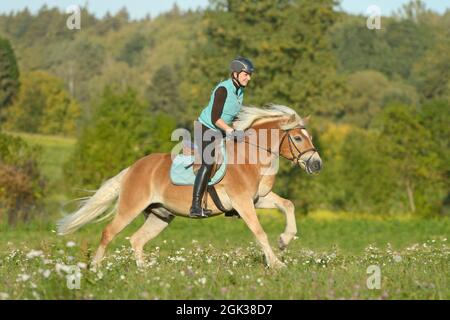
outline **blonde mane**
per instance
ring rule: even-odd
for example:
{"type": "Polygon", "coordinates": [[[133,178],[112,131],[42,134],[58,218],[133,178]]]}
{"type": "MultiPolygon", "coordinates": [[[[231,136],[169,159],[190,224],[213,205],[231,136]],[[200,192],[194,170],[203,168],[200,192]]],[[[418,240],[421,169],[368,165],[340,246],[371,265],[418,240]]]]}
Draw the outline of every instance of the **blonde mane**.
{"type": "Polygon", "coordinates": [[[281,126],[282,129],[287,130],[291,129],[297,126],[304,126],[304,123],[301,117],[292,109],[286,106],[282,105],[268,105],[262,108],[252,107],[242,107],[242,108],[233,124],[234,128],[238,130],[244,130],[250,128],[252,124],[256,121],[260,119],[279,117],[294,116],[294,120],[291,121],[281,126]]]}

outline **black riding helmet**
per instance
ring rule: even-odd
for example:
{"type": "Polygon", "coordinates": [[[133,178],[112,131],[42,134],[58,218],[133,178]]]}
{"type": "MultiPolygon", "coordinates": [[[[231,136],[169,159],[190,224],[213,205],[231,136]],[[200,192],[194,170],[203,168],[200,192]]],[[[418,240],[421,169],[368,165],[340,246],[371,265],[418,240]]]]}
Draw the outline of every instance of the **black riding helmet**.
{"type": "Polygon", "coordinates": [[[252,74],[254,71],[254,67],[252,63],[249,59],[242,57],[238,57],[231,62],[230,69],[232,76],[232,78],[236,80],[242,88],[243,87],[244,87],[237,78],[234,77],[234,72],[237,72],[238,74],[243,71],[247,73],[252,74]]]}
{"type": "Polygon", "coordinates": [[[244,71],[251,74],[252,73],[254,72],[254,67],[252,63],[249,59],[242,57],[238,57],[231,62],[230,68],[231,72],[235,72],[239,73],[243,71],[244,71]]]}

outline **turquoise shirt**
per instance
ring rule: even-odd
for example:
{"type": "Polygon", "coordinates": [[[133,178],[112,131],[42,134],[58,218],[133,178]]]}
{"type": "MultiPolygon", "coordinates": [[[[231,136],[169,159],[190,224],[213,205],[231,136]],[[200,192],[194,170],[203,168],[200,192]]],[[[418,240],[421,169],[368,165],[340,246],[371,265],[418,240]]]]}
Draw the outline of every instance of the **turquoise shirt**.
{"type": "Polygon", "coordinates": [[[209,128],[216,130],[219,129],[212,122],[211,116],[215,93],[218,88],[222,86],[227,90],[227,95],[226,99],[224,103],[222,114],[220,118],[224,120],[230,127],[234,119],[238,114],[241,109],[243,101],[244,91],[241,86],[238,90],[234,85],[231,78],[221,82],[216,86],[212,92],[208,105],[203,109],[198,119],[199,123],[200,122],[209,128]]]}

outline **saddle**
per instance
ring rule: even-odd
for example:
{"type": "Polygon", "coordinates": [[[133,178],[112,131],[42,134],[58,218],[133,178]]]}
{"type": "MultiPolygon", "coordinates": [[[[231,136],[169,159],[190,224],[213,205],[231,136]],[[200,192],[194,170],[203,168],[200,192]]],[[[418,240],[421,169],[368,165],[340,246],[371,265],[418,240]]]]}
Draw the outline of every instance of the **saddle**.
{"type": "MultiPolygon", "coordinates": [[[[194,175],[197,175],[198,170],[201,166],[200,160],[201,154],[197,150],[197,146],[190,141],[183,143],[182,155],[187,156],[193,156],[196,161],[191,164],[193,168],[194,175]]],[[[214,204],[223,212],[224,212],[226,217],[234,217],[241,218],[237,211],[233,209],[229,210],[224,208],[216,191],[214,185],[207,185],[207,191],[213,200],[214,204]]],[[[224,156],[221,151],[226,151],[226,149],[216,148],[214,163],[212,169],[211,173],[211,177],[213,177],[222,164],[225,165],[224,160],[224,156]]],[[[203,201],[203,205],[206,209],[208,207],[206,199],[206,192],[203,201]]]]}
{"type": "MultiPolygon", "coordinates": [[[[196,176],[198,171],[201,166],[201,158],[200,160],[201,154],[197,150],[197,146],[193,143],[190,141],[183,143],[182,154],[185,156],[194,156],[195,161],[192,165],[194,174],[196,176]]],[[[221,148],[216,148],[214,162],[211,173],[211,177],[213,177],[224,161],[224,156],[222,152],[221,148]]]]}

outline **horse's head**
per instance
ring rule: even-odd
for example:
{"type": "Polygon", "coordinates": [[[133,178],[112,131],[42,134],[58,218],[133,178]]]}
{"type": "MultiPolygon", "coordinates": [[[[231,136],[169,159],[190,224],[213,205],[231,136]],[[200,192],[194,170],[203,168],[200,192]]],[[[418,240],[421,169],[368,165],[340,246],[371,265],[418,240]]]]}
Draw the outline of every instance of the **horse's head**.
{"type": "Polygon", "coordinates": [[[296,114],[292,114],[288,119],[288,121],[280,125],[282,132],[280,139],[279,154],[298,165],[310,174],[319,172],[322,167],[322,161],[320,156],[312,141],[312,135],[309,134],[306,127],[309,121],[309,117],[302,119],[296,114]]]}
{"type": "Polygon", "coordinates": [[[279,131],[278,154],[304,169],[308,174],[317,173],[322,169],[322,161],[318,152],[315,148],[312,141],[312,137],[305,128],[309,121],[309,117],[303,119],[292,109],[286,106],[280,105],[269,105],[264,108],[248,107],[243,107],[234,126],[236,129],[245,130],[250,127],[261,129],[276,129],[279,131]]]}

